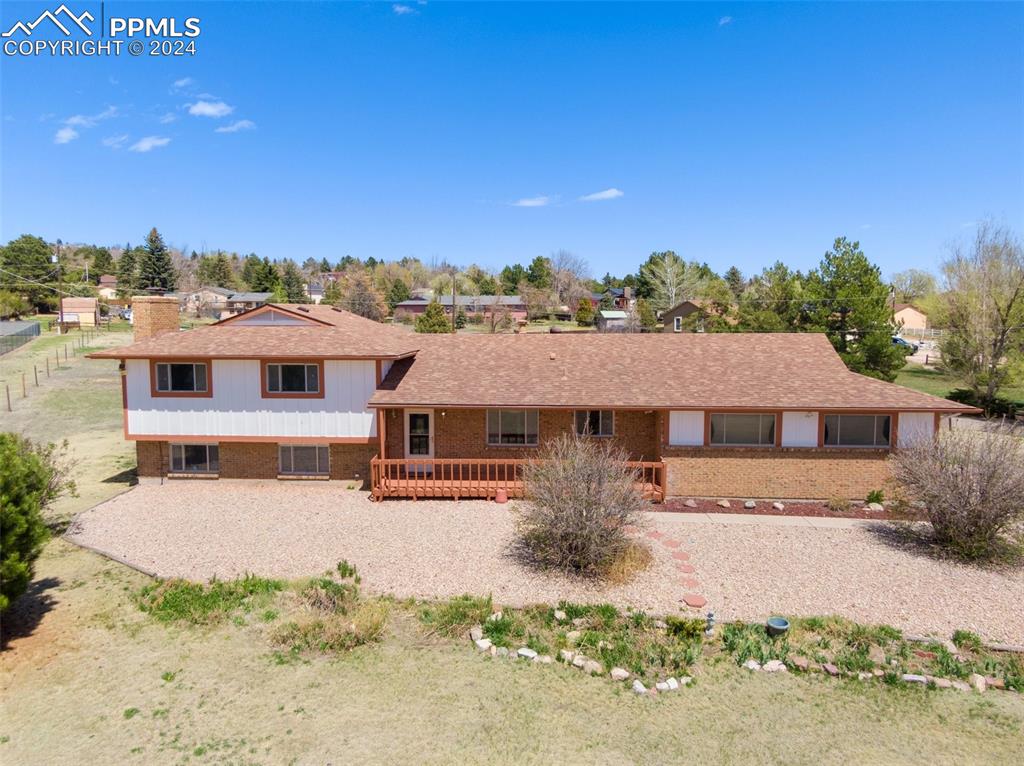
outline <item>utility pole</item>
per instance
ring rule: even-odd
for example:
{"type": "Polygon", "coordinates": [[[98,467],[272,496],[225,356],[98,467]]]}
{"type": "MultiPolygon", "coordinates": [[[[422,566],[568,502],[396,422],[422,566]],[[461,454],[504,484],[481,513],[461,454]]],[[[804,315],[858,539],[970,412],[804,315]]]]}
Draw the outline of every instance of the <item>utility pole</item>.
{"type": "Polygon", "coordinates": [[[456,299],[456,280],[457,270],[453,267],[451,272],[452,284],[452,332],[453,334],[457,332],[456,319],[457,312],[456,299]]]}
{"type": "Polygon", "coordinates": [[[57,268],[58,288],[58,334],[63,333],[63,301],[62,280],[60,258],[62,240],[58,238],[56,241],[56,255],[53,256],[53,260],[56,264],[57,268]]]}

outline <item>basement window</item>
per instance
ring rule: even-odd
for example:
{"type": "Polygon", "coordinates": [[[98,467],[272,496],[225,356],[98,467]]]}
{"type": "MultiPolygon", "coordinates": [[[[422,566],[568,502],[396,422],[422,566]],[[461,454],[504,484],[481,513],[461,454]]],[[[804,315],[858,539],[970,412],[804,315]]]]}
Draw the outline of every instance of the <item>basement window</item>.
{"type": "Polygon", "coordinates": [[[709,444],[717,446],[774,446],[775,442],[776,418],[775,414],[733,413],[718,413],[710,415],[710,425],[709,444]]]}
{"type": "Polygon", "coordinates": [[[891,416],[887,415],[843,415],[833,414],[824,416],[824,446],[864,447],[890,447],[891,416]]]}
{"type": "Polygon", "coordinates": [[[539,417],[538,410],[487,409],[487,443],[491,446],[536,446],[538,442],[538,423],[539,417]]]}
{"type": "Polygon", "coordinates": [[[219,446],[215,444],[170,444],[171,472],[176,473],[210,474],[219,472],[219,446]]]}
{"type": "Polygon", "coordinates": [[[610,410],[586,410],[575,412],[575,423],[576,433],[580,435],[610,437],[614,435],[614,413],[610,410]]]}
{"type": "Polygon", "coordinates": [[[283,475],[328,475],[330,471],[329,458],[329,448],[325,445],[279,445],[279,473],[283,475]]]}

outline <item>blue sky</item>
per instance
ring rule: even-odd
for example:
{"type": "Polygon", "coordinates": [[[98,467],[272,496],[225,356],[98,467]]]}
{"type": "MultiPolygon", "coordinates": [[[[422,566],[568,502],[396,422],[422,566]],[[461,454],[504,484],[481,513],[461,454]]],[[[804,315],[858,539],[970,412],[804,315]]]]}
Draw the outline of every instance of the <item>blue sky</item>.
{"type": "MultiPolygon", "coordinates": [[[[935,268],[950,243],[969,235],[974,222],[990,216],[1024,232],[1024,4],[567,4],[107,2],[106,15],[199,16],[203,23],[194,58],[3,58],[0,73],[1,239],[24,233],[101,244],[138,242],[154,224],[177,247],[255,251],[273,258],[416,257],[495,267],[565,248],[585,257],[595,275],[633,271],[652,250],[671,249],[723,271],[733,263],[749,274],[778,259],[803,270],[814,266],[837,234],[856,238],[886,274],[908,267],[935,268]]],[[[0,10],[3,28],[58,4],[4,2],[0,10]]],[[[99,13],[99,3],[69,3],[73,10],[99,13]]]]}

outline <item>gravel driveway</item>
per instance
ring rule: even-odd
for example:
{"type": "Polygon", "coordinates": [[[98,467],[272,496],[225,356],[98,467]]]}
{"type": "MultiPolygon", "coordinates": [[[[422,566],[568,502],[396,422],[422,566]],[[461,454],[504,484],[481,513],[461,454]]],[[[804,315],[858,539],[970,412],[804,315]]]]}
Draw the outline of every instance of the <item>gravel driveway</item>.
{"type": "Polygon", "coordinates": [[[940,561],[887,542],[878,532],[863,526],[833,529],[794,524],[700,522],[667,513],[650,514],[654,564],[628,585],[601,588],[566,577],[536,573],[509,556],[512,526],[508,508],[484,501],[405,501],[369,502],[366,494],[324,484],[228,482],[222,481],[140,486],[80,515],[66,537],[165,576],[199,579],[235,577],[246,572],[289,578],[318,574],[345,558],[358,566],[367,591],[428,598],[467,593],[492,594],[496,603],[514,605],[561,600],[604,601],[657,613],[678,613],[684,592],[705,595],[708,608],[720,619],[761,619],[774,612],[795,615],[839,614],[859,621],[888,623],[908,631],[949,633],[958,628],[973,630],[988,639],[1024,643],[1024,570],[991,571],[940,561]]]}

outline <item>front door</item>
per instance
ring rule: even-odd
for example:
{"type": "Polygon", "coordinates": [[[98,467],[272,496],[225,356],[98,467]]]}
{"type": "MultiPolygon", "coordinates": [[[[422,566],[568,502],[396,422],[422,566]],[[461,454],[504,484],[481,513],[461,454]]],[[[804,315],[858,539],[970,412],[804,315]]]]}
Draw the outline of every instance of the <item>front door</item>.
{"type": "MultiPolygon", "coordinates": [[[[407,458],[426,460],[430,460],[434,457],[433,420],[433,410],[406,410],[406,440],[405,449],[407,458]]],[[[423,466],[416,466],[414,470],[430,472],[430,464],[423,466]]]]}

